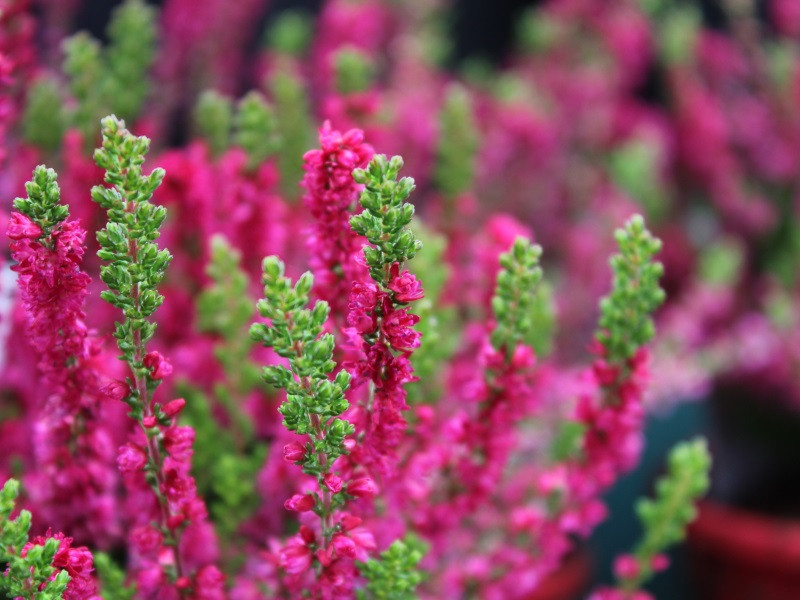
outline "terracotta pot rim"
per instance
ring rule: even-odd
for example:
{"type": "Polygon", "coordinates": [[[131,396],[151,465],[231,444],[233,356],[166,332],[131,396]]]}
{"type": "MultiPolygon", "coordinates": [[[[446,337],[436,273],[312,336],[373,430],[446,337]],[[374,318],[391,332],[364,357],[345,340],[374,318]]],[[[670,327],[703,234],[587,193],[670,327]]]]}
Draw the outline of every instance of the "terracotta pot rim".
{"type": "Polygon", "coordinates": [[[767,570],[800,572],[800,519],[782,518],[730,506],[711,500],[702,500],[698,506],[698,516],[688,529],[688,545],[694,550],[726,558],[740,564],[752,566],[767,570]]]}

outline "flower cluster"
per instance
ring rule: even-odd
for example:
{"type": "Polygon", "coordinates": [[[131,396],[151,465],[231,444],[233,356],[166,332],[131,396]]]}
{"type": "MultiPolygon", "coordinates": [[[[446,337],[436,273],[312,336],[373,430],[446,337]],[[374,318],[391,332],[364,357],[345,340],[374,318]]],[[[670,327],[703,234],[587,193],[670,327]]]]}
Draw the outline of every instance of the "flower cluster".
{"type": "Polygon", "coordinates": [[[351,174],[354,169],[366,166],[373,154],[372,148],[364,142],[364,134],[359,130],[353,129],[343,134],[331,129],[330,123],[326,122],[320,131],[321,148],[307,152],[304,157],[304,167],[305,173],[302,184],[305,189],[304,201],[315,221],[308,239],[308,245],[311,256],[311,265],[317,284],[316,294],[330,304],[335,315],[341,315],[352,283],[363,278],[363,268],[357,259],[362,243],[348,223],[357,200],[360,187],[351,174]]]}
{"type": "Polygon", "coordinates": [[[668,473],[656,482],[656,498],[642,500],[636,508],[645,530],[643,538],[632,553],[619,556],[613,565],[619,583],[617,589],[600,589],[591,596],[591,600],[651,600],[652,596],[640,590],[644,583],[655,574],[667,568],[668,560],[663,552],[670,546],[682,540],[685,534],[685,528],[696,516],[695,501],[706,493],[709,486],[709,472],[711,461],[705,442],[701,439],[677,445],[670,453],[668,464],[668,473]]]}
{"type": "Polygon", "coordinates": [[[275,257],[267,257],[264,262],[264,298],[258,305],[261,315],[269,319],[270,325],[254,324],[250,335],[289,361],[289,367],[275,365],[265,368],[264,377],[272,385],[286,390],[287,399],[279,408],[286,428],[303,437],[286,445],[283,450],[284,460],[300,465],[304,473],[315,478],[315,488],[294,494],[283,504],[287,510],[300,513],[313,512],[320,518],[317,526],[302,525],[298,535],[289,540],[280,552],[280,566],[296,579],[287,583],[293,590],[304,581],[302,577],[316,563],[320,568],[312,589],[323,598],[351,594],[356,571],[353,559],[365,560],[375,544],[372,534],[361,526],[362,519],[342,510],[348,498],[372,498],[378,491],[374,482],[366,477],[343,477],[337,466],[338,459],[355,448],[355,440],[347,437],[354,432],[353,425],[339,417],[349,408],[345,395],[351,380],[348,371],[340,370],[332,381],[328,376],[336,367],[333,358],[334,337],[329,333],[321,334],[329,313],[327,302],[317,301],[311,309],[306,308],[313,283],[313,276],[307,272],[293,285],[284,275],[284,265],[275,257]]]}
{"type": "Polygon", "coordinates": [[[169,361],[157,351],[146,351],[146,345],[155,332],[155,324],[148,319],[164,301],[157,288],[172,257],[167,250],[159,250],[154,241],[166,216],[166,209],[148,202],[165,174],[158,168],[148,176],[142,174],[142,165],[150,141],[144,137],[135,137],[126,130],[123,122],[112,116],[103,119],[103,146],[94,153],[97,164],[106,170],[106,182],[114,187],[95,186],[91,197],[108,211],[108,224],[98,234],[99,256],[109,263],[101,269],[101,277],[110,289],[101,296],[122,311],[126,319],[116,324],[115,337],[123,358],[130,368],[131,376],[108,385],[106,389],[109,396],[126,403],[139,426],[119,452],[117,462],[129,491],[129,504],[132,514],[130,539],[137,558],[136,577],[140,593],[155,596],[164,594],[168,597],[225,598],[224,577],[213,563],[216,558],[216,543],[204,502],[197,494],[195,483],[190,471],[194,430],[176,425],[175,418],[186,404],[181,398],[161,404],[153,395],[163,379],[171,374],[173,369],[169,361]],[[167,562],[161,558],[164,551],[171,557],[167,562]]]}
{"type": "Polygon", "coordinates": [[[37,412],[37,464],[31,480],[33,499],[50,525],[69,532],[80,540],[106,546],[118,528],[117,508],[113,490],[117,481],[107,451],[113,437],[107,423],[114,415],[102,410],[104,397],[99,388],[103,375],[99,368],[100,343],[88,330],[85,320],[84,305],[91,277],[81,270],[85,232],[76,221],[68,220],[68,207],[61,203],[55,171],[39,166],[26,186],[27,198],[16,198],[7,231],[11,244],[11,256],[18,263],[11,268],[17,272],[20,300],[25,312],[28,337],[39,357],[38,367],[45,385],[44,401],[37,412]],[[53,482],[49,487],[35,482],[36,478],[53,482]]]}

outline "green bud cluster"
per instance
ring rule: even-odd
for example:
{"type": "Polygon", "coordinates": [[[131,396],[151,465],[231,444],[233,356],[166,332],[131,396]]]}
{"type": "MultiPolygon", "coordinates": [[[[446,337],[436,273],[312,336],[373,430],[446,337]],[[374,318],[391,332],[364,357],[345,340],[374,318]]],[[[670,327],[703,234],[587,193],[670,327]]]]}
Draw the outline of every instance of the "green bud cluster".
{"type": "Polygon", "coordinates": [[[271,98],[275,108],[277,136],[280,144],[280,151],[276,157],[280,174],[280,185],[283,198],[291,203],[299,199],[300,189],[297,183],[303,176],[303,156],[307,148],[312,147],[314,143],[314,131],[310,125],[313,121],[309,104],[309,93],[301,78],[291,63],[283,62],[268,82],[271,98]]]}
{"type": "Polygon", "coordinates": [[[659,285],[659,279],[663,273],[663,266],[652,259],[661,247],[661,242],[648,231],[641,216],[635,214],[622,228],[616,231],[615,236],[620,252],[610,259],[613,276],[612,292],[601,300],[599,326],[596,337],[606,350],[608,361],[616,363],[623,363],[634,355],[637,349],[651,340],[655,334],[655,327],[650,314],[665,300],[665,294],[659,285]]]}
{"type": "Polygon", "coordinates": [[[253,303],[248,295],[248,277],[241,267],[241,255],[221,236],[214,236],[211,241],[211,256],[206,271],[212,282],[200,295],[197,303],[198,323],[200,331],[219,335],[219,340],[215,346],[215,356],[225,372],[224,380],[214,386],[213,397],[207,397],[201,390],[187,386],[181,392],[188,402],[181,417],[195,428],[194,465],[198,487],[208,499],[208,505],[221,541],[234,539],[239,526],[258,507],[259,497],[255,487],[256,476],[266,455],[266,447],[255,443],[252,421],[241,407],[242,399],[260,383],[260,370],[248,359],[253,342],[243,333],[255,312],[253,303]],[[227,413],[232,425],[224,427],[212,411],[213,405],[221,405],[227,413]]]}
{"type": "Polygon", "coordinates": [[[643,537],[633,552],[639,566],[637,577],[620,582],[623,589],[632,591],[640,588],[654,573],[652,565],[654,557],[684,539],[686,527],[696,516],[695,502],[708,491],[711,459],[705,440],[701,438],[688,442],[680,443],[671,450],[668,460],[668,472],[656,482],[654,499],[641,499],[637,506],[637,513],[644,529],[643,537]]]}
{"type": "Polygon", "coordinates": [[[264,258],[263,269],[264,299],[258,302],[258,310],[271,324],[256,323],[251,328],[251,336],[289,361],[289,368],[279,365],[268,366],[264,370],[265,382],[286,390],[287,398],[279,409],[284,418],[283,424],[287,429],[311,438],[305,458],[301,463],[304,471],[321,479],[336,459],[346,452],[343,442],[346,436],[354,432],[353,425],[338,417],[350,407],[345,395],[350,383],[350,374],[343,369],[331,380],[329,376],[337,366],[333,360],[334,338],[330,333],[321,333],[329,315],[329,305],[323,301],[317,301],[311,309],[307,308],[314,277],[307,271],[293,284],[284,274],[284,264],[275,256],[264,258]]]}
{"type": "MultiPolygon", "coordinates": [[[[136,378],[146,379],[148,391],[153,391],[159,382],[151,378],[149,370],[142,363],[144,346],[153,336],[157,325],[148,319],[164,300],[157,288],[164,276],[172,257],[167,249],[159,249],[155,241],[166,216],[166,209],[151,203],[150,199],[164,177],[164,169],[156,168],[148,175],[142,174],[142,167],[149,144],[149,138],[133,136],[125,127],[124,122],[111,115],[102,120],[103,144],[94,154],[96,164],[106,170],[105,181],[113,187],[95,186],[91,193],[92,199],[108,212],[108,224],[96,234],[100,247],[98,256],[108,263],[101,268],[100,276],[109,289],[101,293],[102,298],[123,311],[126,320],[116,323],[114,335],[123,358],[130,366],[136,378]]],[[[134,390],[129,402],[136,418],[140,417],[141,405],[140,390],[134,390]]]]}
{"type": "Polygon", "coordinates": [[[369,56],[354,47],[346,47],[337,51],[334,57],[335,85],[337,90],[340,94],[347,95],[367,91],[370,87],[374,79],[375,66],[369,56]]]}
{"type": "Polygon", "coordinates": [[[213,157],[218,157],[230,147],[234,115],[233,110],[233,102],[231,98],[214,90],[204,90],[199,96],[195,105],[193,117],[195,131],[201,138],[205,140],[213,157]]]}
{"type": "Polygon", "coordinates": [[[234,123],[235,127],[234,143],[247,152],[249,169],[254,169],[270,156],[276,153],[280,145],[280,141],[278,137],[276,117],[272,107],[261,93],[256,91],[251,91],[240,100],[234,123]]]}
{"type": "Polygon", "coordinates": [[[439,116],[439,124],[440,134],[434,174],[434,181],[439,190],[448,198],[454,198],[471,189],[474,183],[476,159],[479,143],[478,130],[468,92],[459,86],[453,86],[448,90],[444,104],[439,116]]]}
{"type": "Polygon", "coordinates": [[[124,119],[133,120],[137,118],[151,89],[148,73],[154,61],[156,36],[156,11],[142,0],[127,0],[114,11],[107,31],[109,42],[104,50],[100,43],[86,33],[79,33],[66,40],[64,44],[65,59],[63,70],[68,79],[70,91],[76,102],[76,107],[68,119],[70,126],[77,127],[81,132],[88,149],[94,145],[97,120],[104,114],[115,113],[124,119]]]}
{"type": "Polygon", "coordinates": [[[313,33],[313,23],[309,14],[298,10],[288,10],[283,12],[265,32],[263,42],[267,46],[278,53],[298,57],[304,55],[310,46],[313,33]]]}
{"type": "Polygon", "coordinates": [[[60,570],[52,581],[49,580],[57,570],[51,565],[61,542],[53,538],[48,538],[44,545],[34,545],[28,549],[25,556],[21,557],[21,551],[28,542],[28,536],[31,524],[31,513],[23,509],[15,519],[11,519],[19,493],[19,483],[13,479],[9,479],[0,491],[0,563],[6,567],[0,575],[0,596],[7,598],[20,598],[42,600],[61,600],[70,578],[65,570],[60,570]]]}
{"type": "Polygon", "coordinates": [[[214,90],[206,90],[200,94],[194,110],[194,124],[196,132],[205,140],[213,157],[217,158],[234,144],[240,147],[246,152],[248,159],[248,169],[254,170],[269,157],[277,152],[281,144],[274,110],[261,92],[251,91],[241,99],[235,109],[232,99],[214,90]]]}
{"type": "Polygon", "coordinates": [[[367,580],[365,588],[357,591],[357,599],[362,600],[415,600],[418,596],[415,589],[424,579],[423,571],[419,570],[418,565],[427,550],[425,544],[412,535],[408,535],[404,540],[396,540],[386,551],[382,552],[379,559],[371,559],[365,563],[358,564],[361,575],[367,580]]]}
{"type": "Polygon", "coordinates": [[[364,246],[364,254],[372,279],[384,287],[388,284],[389,268],[394,263],[401,264],[414,257],[423,245],[408,226],[414,214],[414,206],[406,201],[415,186],[413,178],[403,177],[398,182],[397,177],[404,161],[399,155],[389,159],[384,155],[375,155],[366,169],[355,169],[352,174],[355,181],[365,186],[360,197],[360,203],[364,210],[350,219],[350,225],[355,232],[366,237],[371,246],[364,246]]]}
{"type": "Polygon", "coordinates": [[[541,247],[522,237],[518,237],[509,251],[499,256],[500,270],[498,274],[492,304],[495,326],[489,339],[496,350],[504,350],[509,357],[519,343],[533,346],[543,344],[536,341],[542,332],[546,333],[552,329],[553,317],[541,306],[546,299],[541,292],[542,272],[538,262],[542,252],[541,247]]]}
{"type": "Polygon", "coordinates": [[[64,100],[62,96],[61,86],[55,78],[46,76],[37,80],[29,89],[27,99],[22,118],[22,134],[25,140],[48,153],[56,152],[60,148],[65,128],[64,100]]]}
{"type": "Polygon", "coordinates": [[[25,184],[27,198],[16,198],[13,203],[15,209],[21,213],[26,215],[42,229],[42,238],[48,238],[51,231],[68,217],[69,213],[68,207],[60,202],[60,189],[57,182],[57,173],[43,165],[39,165],[34,170],[32,180],[25,184]]]}

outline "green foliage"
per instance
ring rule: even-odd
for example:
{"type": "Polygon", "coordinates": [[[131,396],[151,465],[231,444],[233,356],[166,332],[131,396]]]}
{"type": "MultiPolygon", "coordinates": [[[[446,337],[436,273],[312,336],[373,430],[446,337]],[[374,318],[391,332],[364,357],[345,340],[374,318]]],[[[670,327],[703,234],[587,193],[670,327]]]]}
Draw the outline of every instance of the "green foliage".
{"type": "Polygon", "coordinates": [[[444,105],[439,116],[440,136],[434,174],[434,182],[446,197],[453,198],[471,189],[474,184],[477,151],[479,143],[478,130],[469,96],[466,90],[459,86],[452,86],[448,91],[444,105]]]}
{"type": "Polygon", "coordinates": [[[660,54],[668,64],[684,64],[691,60],[702,23],[702,17],[698,8],[693,5],[683,3],[670,8],[656,20],[660,27],[660,31],[656,39],[660,41],[660,54]]]}
{"type": "Polygon", "coordinates": [[[70,579],[65,570],[60,570],[52,581],[48,581],[57,570],[52,566],[53,559],[59,547],[59,541],[53,538],[48,538],[44,545],[35,545],[27,550],[25,557],[21,557],[21,551],[28,542],[28,535],[31,524],[31,513],[23,509],[15,519],[11,519],[19,492],[19,483],[13,479],[9,479],[0,491],[0,563],[7,566],[0,578],[0,595],[6,598],[23,598],[27,600],[60,600],[70,579]]]}
{"type": "Polygon", "coordinates": [[[661,242],[648,231],[641,216],[635,214],[622,228],[616,231],[615,236],[620,252],[610,259],[613,276],[612,292],[601,300],[599,327],[596,337],[606,350],[608,360],[615,363],[623,363],[634,355],[637,349],[651,340],[655,333],[655,327],[651,317],[652,312],[664,301],[665,293],[659,286],[659,279],[663,273],[663,266],[652,259],[661,247],[661,242]]]}
{"type": "Polygon", "coordinates": [[[94,145],[96,124],[104,112],[103,107],[105,103],[104,64],[100,43],[85,33],[78,33],[67,39],[63,45],[65,57],[62,69],[68,80],[69,90],[75,102],[75,106],[68,116],[68,123],[79,130],[83,137],[85,147],[90,148],[94,145]]]}
{"type": "Polygon", "coordinates": [[[138,116],[149,91],[148,72],[155,59],[156,33],[156,11],[143,0],[127,0],[123,4],[114,10],[108,28],[109,44],[105,53],[106,67],[105,73],[106,99],[110,102],[105,108],[124,119],[133,120],[138,116]]]}
{"type": "Polygon", "coordinates": [[[492,302],[495,325],[491,335],[491,343],[497,350],[504,349],[509,357],[519,343],[525,344],[544,354],[549,348],[551,343],[554,320],[552,304],[548,289],[542,286],[542,271],[539,265],[541,246],[531,244],[529,240],[519,236],[515,241],[510,251],[500,256],[500,269],[492,302]]]}
{"type": "Polygon", "coordinates": [[[288,10],[282,13],[265,33],[264,42],[276,52],[293,56],[302,56],[309,48],[313,32],[313,25],[311,17],[304,12],[288,10]]]}
{"type": "Polygon", "coordinates": [[[248,157],[248,165],[250,169],[254,169],[270,156],[276,153],[280,145],[277,130],[278,126],[274,111],[262,94],[256,91],[251,91],[240,100],[235,120],[235,144],[244,149],[248,157]]]}
{"type": "MultiPolygon", "coordinates": [[[[159,385],[159,380],[153,380],[149,369],[143,365],[143,347],[153,336],[156,326],[149,318],[164,300],[157,288],[172,257],[167,249],[160,250],[155,242],[167,214],[165,208],[151,203],[150,199],[164,177],[164,169],[156,168],[148,175],[143,174],[142,167],[149,144],[149,138],[133,136],[125,127],[125,123],[113,116],[102,119],[103,144],[94,154],[95,162],[106,171],[105,182],[113,187],[95,186],[91,193],[92,199],[108,212],[108,224],[96,234],[100,247],[97,255],[108,264],[102,266],[100,276],[109,289],[100,294],[104,299],[122,311],[125,317],[124,322],[117,322],[114,335],[123,358],[129,364],[136,378],[145,378],[149,392],[159,385]]],[[[128,401],[135,419],[141,418],[144,398],[138,398],[141,391],[132,386],[133,392],[128,401]]],[[[162,414],[155,415],[166,424],[170,421],[162,414]]]]}
{"type": "Polygon", "coordinates": [[[64,102],[62,97],[59,83],[51,77],[41,77],[29,88],[27,101],[22,118],[22,134],[25,140],[37,147],[49,153],[55,152],[60,148],[65,127],[65,117],[63,107],[64,102]]]}
{"type": "Polygon", "coordinates": [[[263,269],[264,299],[258,302],[258,309],[262,317],[269,319],[271,325],[256,323],[251,328],[251,336],[289,361],[290,368],[278,365],[264,368],[264,378],[269,384],[286,390],[287,397],[279,409],[284,418],[284,427],[299,434],[311,436],[311,442],[302,464],[304,472],[317,477],[322,485],[322,477],[337,458],[346,452],[342,441],[355,430],[352,425],[338,417],[350,406],[344,395],[350,384],[350,374],[342,369],[332,381],[329,377],[337,365],[333,360],[334,339],[331,334],[322,332],[329,313],[329,305],[323,301],[316,301],[312,309],[307,308],[314,277],[308,272],[304,273],[293,286],[291,280],[284,276],[284,264],[275,256],[264,258],[263,269]]]}
{"type": "Polygon", "coordinates": [[[609,157],[609,171],[615,183],[642,206],[649,218],[657,220],[663,218],[669,205],[659,181],[657,169],[659,148],[655,144],[640,140],[633,140],[614,150],[609,157]]]}
{"type": "Polygon", "coordinates": [[[142,0],[128,0],[114,11],[107,30],[109,43],[104,50],[98,41],[85,33],[79,33],[64,41],[65,60],[62,68],[69,82],[69,88],[76,104],[68,119],[70,126],[77,127],[82,134],[87,149],[93,147],[96,136],[96,124],[102,115],[114,112],[124,119],[133,120],[137,118],[150,91],[151,83],[148,74],[155,58],[156,12],[142,0]]]}
{"type": "Polygon", "coordinates": [[[354,181],[366,185],[360,197],[360,203],[364,210],[350,219],[351,228],[357,233],[366,237],[372,246],[365,246],[364,253],[371,277],[385,288],[388,282],[390,266],[394,263],[402,263],[414,257],[423,245],[408,226],[414,214],[414,206],[406,201],[414,187],[414,179],[406,177],[396,180],[404,160],[399,156],[394,156],[389,161],[385,155],[376,155],[366,169],[354,169],[353,174],[354,181]]]}
{"type": "Polygon", "coordinates": [[[194,110],[194,123],[195,129],[201,138],[205,140],[213,157],[218,157],[230,147],[233,122],[233,103],[230,98],[214,90],[205,90],[200,94],[194,110]]]}
{"type": "Polygon", "coordinates": [[[365,563],[357,563],[361,574],[367,581],[365,588],[357,592],[358,600],[413,600],[417,599],[416,588],[424,579],[423,573],[419,570],[418,565],[427,550],[426,545],[413,535],[409,535],[403,540],[396,540],[386,551],[382,552],[379,559],[371,559],[365,563]]]}
{"type": "Polygon", "coordinates": [[[313,122],[311,117],[307,90],[300,77],[296,74],[288,63],[284,63],[274,74],[269,83],[271,95],[274,104],[278,137],[280,141],[280,152],[276,155],[281,179],[280,184],[283,197],[288,201],[296,201],[300,194],[299,183],[303,176],[303,155],[313,143],[313,131],[309,124],[313,122]]]}
{"type": "Polygon", "coordinates": [[[259,384],[259,370],[248,358],[252,342],[244,332],[254,313],[253,303],[247,295],[248,279],[240,264],[240,255],[222,236],[215,236],[211,242],[211,259],[206,271],[213,283],[201,293],[198,299],[198,320],[201,331],[218,334],[220,339],[215,348],[215,356],[222,366],[225,374],[224,382],[215,386],[211,399],[196,389],[188,388],[184,394],[191,397],[183,416],[195,429],[195,468],[199,488],[208,501],[208,505],[221,539],[232,540],[239,526],[257,507],[259,500],[254,481],[266,455],[266,447],[254,444],[252,422],[241,406],[243,398],[259,384]],[[223,406],[231,422],[230,428],[222,425],[212,412],[212,401],[223,406]]]}
{"type": "Polygon", "coordinates": [[[425,297],[415,302],[415,312],[421,317],[417,328],[422,335],[420,347],[416,349],[410,357],[417,380],[407,384],[408,402],[413,405],[422,402],[435,405],[435,400],[441,396],[441,379],[437,377],[442,364],[446,364],[457,348],[460,341],[458,333],[461,329],[454,306],[444,304],[441,299],[444,286],[449,278],[450,270],[444,256],[447,242],[445,237],[425,228],[420,222],[414,222],[413,227],[417,236],[422,241],[424,250],[414,258],[414,272],[419,281],[425,281],[425,297]]]}
{"type": "Polygon", "coordinates": [[[126,585],[126,574],[123,568],[118,565],[111,557],[101,551],[94,554],[94,564],[100,583],[100,589],[102,596],[105,600],[131,600],[135,595],[135,587],[126,585]]]}
{"type": "Polygon", "coordinates": [[[709,485],[709,472],[711,464],[711,458],[704,439],[697,439],[690,442],[683,442],[673,448],[668,459],[668,472],[656,482],[654,499],[641,499],[637,505],[637,513],[644,529],[643,537],[635,549],[633,554],[639,566],[637,576],[620,582],[622,588],[633,591],[640,588],[653,574],[652,562],[654,557],[684,539],[686,526],[696,517],[695,502],[707,492],[709,485]]]}
{"type": "Polygon", "coordinates": [[[345,95],[362,92],[369,90],[374,78],[375,66],[369,56],[354,47],[346,47],[337,51],[334,57],[334,62],[336,89],[340,93],[345,95]]]}
{"type": "Polygon", "coordinates": [[[47,238],[54,227],[58,225],[68,217],[69,213],[68,207],[60,203],[60,189],[57,182],[57,173],[43,165],[39,165],[34,170],[32,180],[25,184],[27,198],[16,198],[13,203],[15,209],[29,217],[33,221],[42,229],[42,238],[47,238]]]}

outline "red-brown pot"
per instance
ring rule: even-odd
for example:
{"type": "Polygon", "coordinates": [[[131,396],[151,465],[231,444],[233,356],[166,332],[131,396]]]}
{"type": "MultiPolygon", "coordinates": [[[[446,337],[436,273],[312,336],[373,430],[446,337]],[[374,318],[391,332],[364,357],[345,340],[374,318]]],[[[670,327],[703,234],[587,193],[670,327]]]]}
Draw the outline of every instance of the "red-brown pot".
{"type": "Polygon", "coordinates": [[[587,549],[581,549],[568,557],[560,568],[549,575],[533,593],[527,596],[527,600],[578,600],[583,598],[589,586],[591,574],[591,561],[587,549]]]}
{"type": "Polygon", "coordinates": [[[698,598],[705,600],[798,600],[800,596],[800,520],[782,519],[730,507],[708,500],[700,503],[698,516],[689,529],[688,546],[692,559],[692,569],[698,598]]]}

